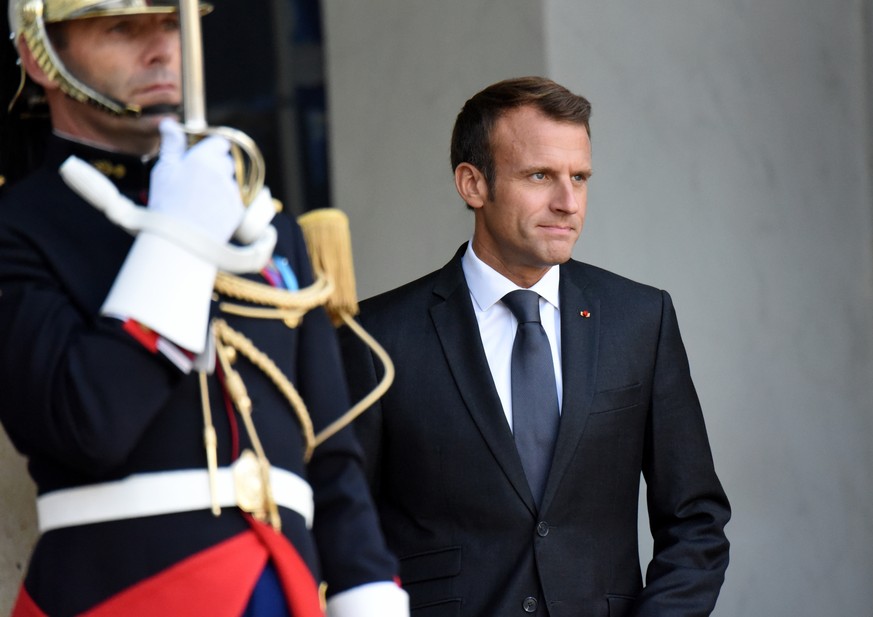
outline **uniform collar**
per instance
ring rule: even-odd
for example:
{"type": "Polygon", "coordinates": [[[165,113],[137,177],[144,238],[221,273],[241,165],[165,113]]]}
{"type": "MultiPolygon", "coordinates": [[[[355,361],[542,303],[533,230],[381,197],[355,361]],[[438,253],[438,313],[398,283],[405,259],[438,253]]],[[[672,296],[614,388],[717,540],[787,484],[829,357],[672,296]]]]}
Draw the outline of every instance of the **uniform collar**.
{"type": "Polygon", "coordinates": [[[58,135],[52,134],[47,145],[45,160],[46,164],[55,168],[60,166],[69,156],[74,155],[92,165],[111,180],[122,193],[144,201],[143,192],[148,190],[150,174],[157,157],[143,157],[110,151],[58,135]]]}

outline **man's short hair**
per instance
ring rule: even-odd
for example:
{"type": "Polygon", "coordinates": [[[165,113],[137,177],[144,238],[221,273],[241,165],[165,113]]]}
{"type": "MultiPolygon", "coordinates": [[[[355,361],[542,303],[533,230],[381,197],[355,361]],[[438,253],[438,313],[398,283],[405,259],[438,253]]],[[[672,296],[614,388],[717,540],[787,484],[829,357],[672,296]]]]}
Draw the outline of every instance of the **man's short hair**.
{"type": "Polygon", "coordinates": [[[553,81],[542,77],[530,76],[501,81],[485,88],[466,102],[457,117],[452,134],[451,147],[451,163],[453,171],[460,164],[466,162],[476,167],[484,176],[488,185],[489,193],[493,194],[495,181],[493,151],[491,141],[492,129],[497,120],[507,112],[525,106],[534,107],[549,118],[561,122],[583,125],[590,136],[589,122],[591,107],[589,101],[553,81]]]}

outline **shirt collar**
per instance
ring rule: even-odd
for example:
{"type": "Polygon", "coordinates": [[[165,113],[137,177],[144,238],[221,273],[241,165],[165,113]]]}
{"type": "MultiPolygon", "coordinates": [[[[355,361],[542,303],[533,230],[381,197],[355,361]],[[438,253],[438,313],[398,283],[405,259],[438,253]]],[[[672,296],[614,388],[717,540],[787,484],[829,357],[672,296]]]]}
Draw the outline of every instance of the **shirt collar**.
{"type": "MultiPolygon", "coordinates": [[[[462,258],[462,267],[471,295],[479,310],[486,311],[499,301],[508,293],[519,289],[523,289],[499,273],[484,262],[473,251],[472,240],[468,243],[466,251],[462,258]]],[[[560,268],[552,266],[537,283],[529,288],[536,292],[556,309],[559,309],[559,290],[560,268]]]]}

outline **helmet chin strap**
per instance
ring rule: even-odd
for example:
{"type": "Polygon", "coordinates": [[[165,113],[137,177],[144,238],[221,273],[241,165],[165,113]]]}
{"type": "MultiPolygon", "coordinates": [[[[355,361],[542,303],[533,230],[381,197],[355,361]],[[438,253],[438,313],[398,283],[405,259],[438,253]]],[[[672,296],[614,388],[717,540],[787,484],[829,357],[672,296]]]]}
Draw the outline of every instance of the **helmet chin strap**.
{"type": "MultiPolygon", "coordinates": [[[[128,118],[137,118],[145,116],[170,115],[176,115],[181,117],[182,111],[182,105],[171,103],[160,103],[146,106],[142,106],[131,104],[127,104],[101,93],[100,100],[90,97],[84,98],[67,92],[62,88],[68,97],[96,108],[104,112],[114,116],[128,118]],[[111,107],[104,104],[104,101],[110,101],[115,104],[111,107]]],[[[96,90],[88,89],[92,92],[97,92],[96,90]]]]}
{"type": "Polygon", "coordinates": [[[182,110],[182,106],[178,104],[173,104],[165,103],[163,104],[157,104],[144,107],[141,110],[140,115],[146,116],[161,115],[167,115],[174,114],[181,117],[182,110]]]}

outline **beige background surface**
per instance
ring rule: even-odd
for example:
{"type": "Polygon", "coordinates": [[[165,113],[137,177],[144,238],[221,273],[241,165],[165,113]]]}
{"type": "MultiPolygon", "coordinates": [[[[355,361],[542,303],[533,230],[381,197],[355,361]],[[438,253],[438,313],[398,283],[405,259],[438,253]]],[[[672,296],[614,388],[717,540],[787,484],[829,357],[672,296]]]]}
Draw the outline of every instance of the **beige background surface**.
{"type": "Polygon", "coordinates": [[[0,491],[0,615],[8,615],[27,565],[27,558],[35,536],[34,488],[26,473],[25,461],[12,447],[5,433],[0,429],[0,491]]]}
{"type": "MultiPolygon", "coordinates": [[[[871,191],[871,3],[867,0],[663,0],[656,2],[561,0],[375,0],[368,2],[325,1],[335,205],[349,212],[362,297],[385,290],[442,266],[470,233],[473,221],[453,191],[448,151],[452,123],[463,102],[482,87],[501,78],[536,72],[552,77],[592,100],[593,167],[587,222],[576,252],[579,258],[669,291],[673,297],[709,429],[716,464],[735,513],[727,530],[734,551],[715,617],[792,617],[870,614],[873,598],[873,498],[869,477],[873,466],[873,198],[871,191]]],[[[640,549],[644,562],[652,548],[645,534],[640,549]]]]}

